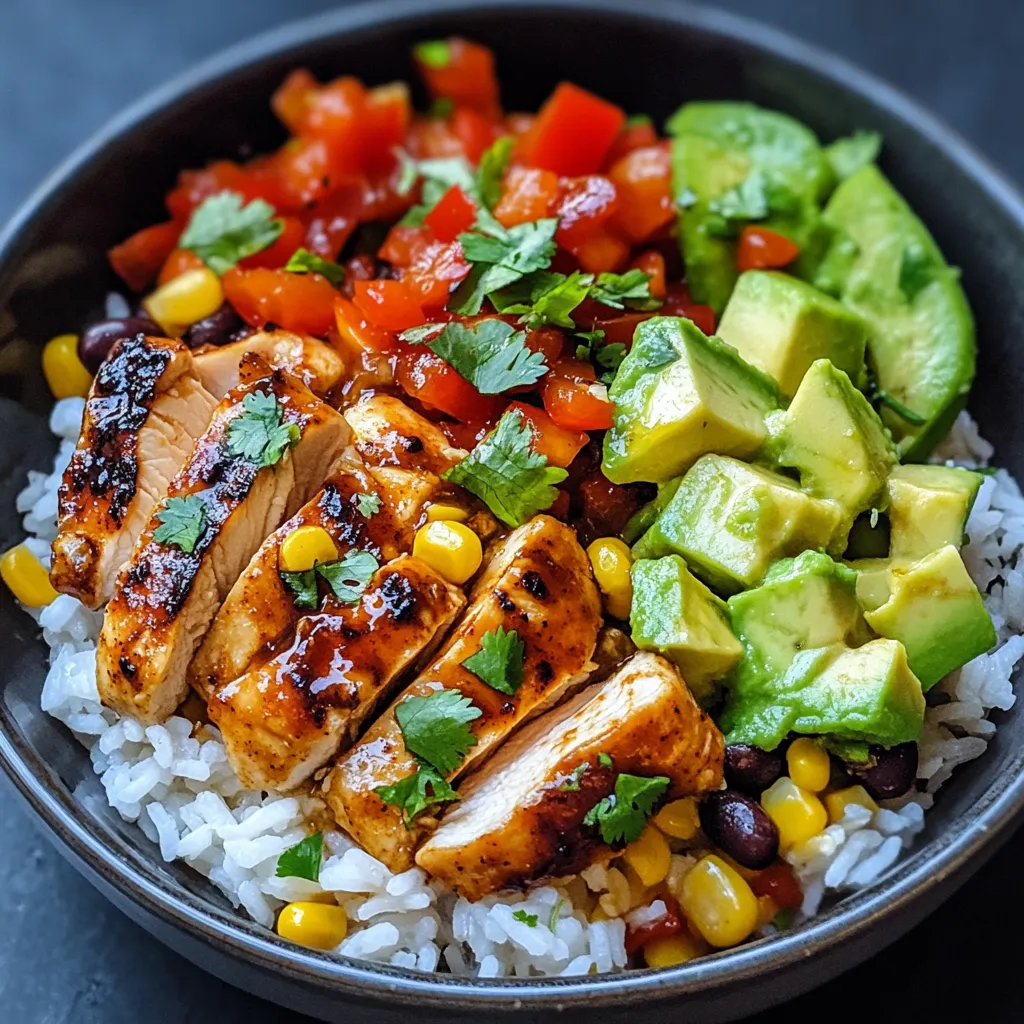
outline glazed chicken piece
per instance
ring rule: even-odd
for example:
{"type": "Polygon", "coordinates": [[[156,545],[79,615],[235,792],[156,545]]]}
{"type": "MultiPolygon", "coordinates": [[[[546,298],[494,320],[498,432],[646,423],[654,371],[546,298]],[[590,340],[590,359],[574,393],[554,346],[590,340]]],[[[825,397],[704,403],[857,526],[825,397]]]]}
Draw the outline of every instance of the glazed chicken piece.
{"type": "Polygon", "coordinates": [[[290,642],[265,662],[218,690],[208,705],[211,720],[221,729],[231,765],[246,788],[284,791],[294,788],[355,739],[359,727],[388,696],[394,684],[411,665],[428,657],[465,604],[464,594],[419,560],[404,554],[377,571],[357,604],[344,605],[330,597],[323,612],[303,618],[290,642]]]}
{"type": "Polygon", "coordinates": [[[464,453],[450,449],[438,428],[397,400],[378,395],[348,413],[358,430],[354,445],[318,495],[263,543],[225,600],[189,670],[189,681],[207,700],[221,686],[241,675],[259,652],[287,635],[302,615],[278,572],[280,546],[288,534],[302,525],[320,526],[330,534],[341,556],[353,549],[368,550],[382,563],[410,550],[425,503],[436,496],[441,484],[440,474],[464,453]],[[368,517],[358,510],[359,494],[379,498],[379,509],[368,517]],[[400,446],[403,467],[395,467],[392,451],[396,429],[407,442],[400,446]],[[411,438],[422,445],[417,452],[406,450],[411,438]],[[372,459],[387,463],[382,469],[372,459]],[[384,472],[383,484],[377,474],[384,472]]]}
{"type": "Polygon", "coordinates": [[[547,516],[538,516],[509,535],[474,588],[470,606],[438,655],[368,730],[359,743],[343,756],[324,781],[324,795],[338,822],[370,853],[394,871],[407,870],[430,819],[421,816],[407,829],[398,808],[384,803],[375,791],[380,786],[394,785],[415,772],[418,764],[407,750],[395,713],[396,705],[411,696],[426,696],[441,688],[461,691],[483,714],[468,724],[476,740],[453,779],[497,748],[520,723],[550,707],[588,677],[601,621],[601,602],[586,557],[571,528],[547,516]],[[513,696],[495,690],[462,664],[481,649],[482,636],[500,627],[515,631],[525,647],[522,682],[513,696]]]}
{"type": "Polygon", "coordinates": [[[118,342],[98,371],[87,399],[79,441],[60,487],[58,534],[52,545],[51,581],[56,590],[76,597],[93,609],[111,599],[117,577],[156,506],[208,424],[217,402],[202,385],[191,352],[178,341],[141,335],[118,342]]]}
{"type": "Polygon", "coordinates": [[[271,367],[285,370],[301,380],[316,395],[323,396],[337,384],[344,371],[344,363],[338,352],[330,345],[316,338],[297,334],[279,328],[273,331],[263,330],[233,343],[198,351],[195,355],[195,362],[202,383],[218,400],[239,384],[239,367],[244,355],[249,354],[260,356],[271,367]]]}
{"type": "Polygon", "coordinates": [[[157,539],[162,508],[153,515],[118,583],[107,610],[97,650],[97,681],[104,704],[147,724],[162,721],[174,711],[187,692],[186,669],[210,623],[237,577],[266,536],[313,494],[342,454],[351,434],[342,416],[313,395],[303,384],[283,371],[272,370],[250,355],[241,369],[244,382],[225,396],[186,464],[171,483],[167,498],[181,498],[202,509],[199,531],[189,552],[172,540],[157,539]],[[272,465],[259,466],[269,449],[260,447],[261,428],[244,404],[248,396],[276,399],[282,427],[295,426],[299,440],[272,465]],[[258,448],[234,454],[228,439],[232,423],[248,416],[245,434],[258,448]]]}
{"type": "Polygon", "coordinates": [[[474,901],[496,892],[574,874],[613,853],[597,827],[582,824],[587,812],[614,791],[618,774],[669,778],[665,801],[720,788],[724,747],[722,734],[698,705],[672,665],[656,654],[639,653],[606,681],[588,687],[565,704],[529,724],[458,788],[460,801],[451,806],[434,832],[416,854],[416,863],[465,897],[474,901]]]}

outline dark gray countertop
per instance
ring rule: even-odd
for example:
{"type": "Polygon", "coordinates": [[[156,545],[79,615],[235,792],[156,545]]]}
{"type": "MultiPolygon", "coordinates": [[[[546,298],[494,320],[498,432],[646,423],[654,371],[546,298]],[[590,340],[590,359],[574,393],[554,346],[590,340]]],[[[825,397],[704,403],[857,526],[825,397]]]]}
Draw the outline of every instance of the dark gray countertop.
{"type": "MultiPolygon", "coordinates": [[[[234,41],[285,20],[335,6],[330,0],[59,0],[1,0],[0,13],[0,219],[5,219],[45,172],[125,104],[189,64],[234,41]]],[[[131,1024],[143,1020],[182,1024],[280,1021],[285,1014],[202,973],[164,948],[110,906],[59,858],[5,784],[0,789],[0,1020],[49,1024],[131,1024]]],[[[1024,135],[1020,131],[1020,65],[1024,31],[1024,4],[1015,0],[730,0],[720,6],[764,19],[838,52],[903,88],[954,125],[1017,181],[1024,181],[1024,135]]],[[[875,959],[816,992],[758,1018],[762,1022],[850,1018],[836,1007],[856,1006],[882,1020],[951,1019],[955,1008],[972,999],[972,1019],[998,1023],[1024,1019],[1015,934],[1024,911],[1018,864],[1024,857],[1024,833],[1018,833],[983,871],[922,926],[875,959]]]]}

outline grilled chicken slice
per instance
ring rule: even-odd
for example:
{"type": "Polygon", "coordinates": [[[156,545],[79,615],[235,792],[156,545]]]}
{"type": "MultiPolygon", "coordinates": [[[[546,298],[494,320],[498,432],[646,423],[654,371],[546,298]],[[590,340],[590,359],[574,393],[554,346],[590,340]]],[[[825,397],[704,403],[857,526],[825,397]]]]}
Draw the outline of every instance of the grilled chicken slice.
{"type": "Polygon", "coordinates": [[[315,394],[323,396],[338,383],[344,371],[344,363],[338,352],[330,345],[316,338],[297,334],[279,328],[272,331],[264,330],[235,342],[197,352],[194,358],[201,381],[208,391],[219,399],[239,384],[239,367],[244,355],[251,354],[260,356],[269,366],[285,370],[301,380],[315,394]]]}
{"type": "Polygon", "coordinates": [[[583,819],[596,804],[613,792],[618,773],[670,779],[665,800],[719,789],[722,781],[723,737],[713,722],[699,707],[673,667],[661,656],[640,652],[604,682],[589,686],[570,701],[527,726],[459,787],[460,801],[452,805],[435,831],[416,854],[416,864],[470,900],[575,873],[613,853],[596,827],[583,825],[583,819]]]}
{"type": "Polygon", "coordinates": [[[217,402],[201,384],[191,352],[178,341],[141,335],[118,343],[98,371],[87,398],[80,438],[60,488],[58,534],[52,545],[51,580],[56,590],[76,597],[92,609],[110,600],[118,574],[171,480],[186,461],[195,442],[206,428],[217,402]]]}
{"type": "Polygon", "coordinates": [[[200,499],[206,518],[191,553],[154,537],[161,524],[155,513],[139,541],[108,606],[97,651],[97,682],[105,705],[148,724],[161,721],[172,713],[187,693],[186,668],[222,601],[264,538],[313,494],[334,465],[351,437],[343,416],[312,395],[303,384],[285,372],[257,366],[252,356],[244,370],[255,378],[231,391],[216,409],[212,421],[169,488],[169,497],[200,499]],[[300,438],[274,465],[259,468],[259,456],[232,453],[227,442],[230,424],[247,413],[243,401],[255,392],[276,398],[284,424],[297,426],[300,438]]]}
{"type": "Polygon", "coordinates": [[[410,665],[429,656],[465,603],[464,594],[420,560],[404,554],[377,571],[357,604],[343,605],[331,598],[323,612],[302,619],[290,642],[265,662],[218,690],[209,704],[210,717],[223,734],[230,762],[246,788],[284,791],[294,788],[355,739],[359,727],[388,695],[394,683],[410,665]]]}
{"type": "Polygon", "coordinates": [[[439,475],[464,453],[449,448],[443,434],[431,423],[396,399],[378,395],[349,411],[350,422],[354,422],[355,444],[318,496],[269,537],[253,557],[224,602],[189,670],[189,681],[208,701],[215,690],[241,675],[260,651],[284,638],[301,616],[278,572],[279,548],[288,534],[301,525],[321,526],[330,534],[341,556],[353,549],[368,550],[382,563],[409,551],[426,502],[435,497],[442,483],[439,475]],[[379,510],[367,518],[358,511],[357,498],[362,493],[380,500],[379,510]],[[396,466],[393,450],[397,444],[403,465],[396,466]]]}
{"type": "Polygon", "coordinates": [[[454,778],[497,748],[520,723],[551,706],[588,675],[601,621],[600,599],[586,557],[570,528],[548,516],[539,516],[510,534],[474,588],[469,608],[437,656],[329,773],[323,787],[328,803],[339,823],[370,853],[398,872],[409,867],[427,821],[419,819],[408,830],[397,807],[385,804],[375,792],[379,786],[394,785],[415,772],[417,763],[407,750],[394,711],[398,703],[411,696],[426,696],[440,688],[459,690],[483,713],[468,725],[477,739],[454,778]],[[513,696],[497,691],[463,666],[463,662],[480,650],[483,635],[500,627],[515,631],[525,646],[523,680],[513,696]]]}

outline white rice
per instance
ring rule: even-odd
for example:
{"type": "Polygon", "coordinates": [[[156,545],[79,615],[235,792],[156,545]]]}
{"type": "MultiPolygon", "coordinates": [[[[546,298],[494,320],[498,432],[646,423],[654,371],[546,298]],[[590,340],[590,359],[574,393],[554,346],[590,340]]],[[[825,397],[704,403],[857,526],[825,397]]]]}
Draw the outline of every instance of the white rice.
{"type": "MultiPolygon", "coordinates": [[[[179,716],[148,729],[101,706],[95,682],[95,645],[102,617],[64,594],[40,612],[33,612],[51,649],[51,666],[41,694],[41,708],[68,726],[88,750],[111,807],[141,828],[166,862],[181,860],[206,877],[234,904],[269,929],[282,904],[327,892],[346,910],[351,926],[337,953],[424,971],[442,968],[460,976],[488,978],[601,973],[625,968],[626,913],[635,925],[661,911],[657,904],[636,908],[628,879],[619,869],[595,865],[567,888],[543,887],[522,896],[489,897],[473,904],[444,890],[417,868],[395,875],[337,831],[325,833],[326,850],[318,881],[275,877],[278,856],[309,833],[307,819],[317,808],[315,799],[245,791],[230,768],[218,731],[206,725],[194,736],[191,722],[179,716]],[[596,904],[612,919],[590,923],[586,910],[596,904]]],[[[888,870],[921,830],[934,793],[958,765],[981,755],[996,727],[986,716],[992,708],[1009,709],[1014,701],[1010,675],[1024,652],[1024,567],[1016,564],[1024,538],[1024,500],[1015,481],[1002,469],[984,481],[968,524],[969,543],[962,552],[997,626],[1000,646],[946,679],[930,693],[918,773],[926,788],[872,812],[852,805],[843,820],[788,854],[804,889],[803,915],[814,914],[826,892],[838,893],[871,884],[888,870]]],[[[56,402],[49,423],[61,441],[52,474],[30,471],[28,484],[17,499],[31,550],[46,564],[56,529],[56,492],[77,438],[84,404],[80,398],[56,402]]],[[[985,465],[993,452],[966,414],[962,414],[940,456],[969,465],[985,465]]],[[[667,885],[674,894],[696,859],[685,854],[673,854],[667,885]]]]}

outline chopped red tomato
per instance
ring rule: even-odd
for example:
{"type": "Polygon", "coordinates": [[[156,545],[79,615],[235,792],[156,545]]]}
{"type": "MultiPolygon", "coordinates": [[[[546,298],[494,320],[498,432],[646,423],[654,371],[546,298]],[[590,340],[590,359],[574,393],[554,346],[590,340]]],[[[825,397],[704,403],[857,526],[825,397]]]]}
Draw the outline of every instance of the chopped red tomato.
{"type": "Polygon", "coordinates": [[[318,138],[297,138],[289,141],[273,158],[275,170],[283,198],[282,208],[288,210],[305,210],[328,194],[336,183],[332,177],[332,155],[327,142],[318,138]]]}
{"type": "Polygon", "coordinates": [[[347,347],[355,353],[368,352],[374,353],[385,352],[397,347],[399,343],[393,333],[370,323],[353,302],[338,293],[334,295],[334,310],[335,324],[338,334],[347,347]]]}
{"type": "Polygon", "coordinates": [[[156,278],[166,260],[176,247],[182,229],[180,225],[173,222],[166,222],[143,229],[108,251],[108,258],[114,270],[133,291],[142,291],[156,278]]]}
{"type": "Polygon", "coordinates": [[[240,261],[239,266],[246,268],[264,267],[269,268],[279,268],[285,265],[298,248],[303,246],[306,233],[304,224],[295,217],[288,216],[282,218],[282,231],[278,238],[270,246],[240,261]]]}
{"type": "Polygon", "coordinates": [[[561,183],[556,212],[560,219],[556,236],[557,243],[574,254],[577,248],[591,235],[611,218],[618,208],[619,200],[615,185],[608,178],[598,175],[563,179],[561,183]]]}
{"type": "Polygon", "coordinates": [[[359,130],[360,139],[359,162],[362,169],[370,173],[390,170],[396,163],[394,148],[403,144],[412,116],[412,106],[408,88],[404,83],[394,82],[368,91],[359,130]]]}
{"type": "Polygon", "coordinates": [[[367,98],[366,89],[358,79],[350,76],[343,76],[318,88],[306,97],[304,113],[297,136],[321,140],[329,146],[333,167],[355,172],[361,168],[362,127],[367,98]]]}
{"type": "Polygon", "coordinates": [[[661,315],[685,317],[692,320],[705,334],[710,336],[714,333],[716,325],[715,314],[710,306],[694,303],[688,288],[685,283],[674,283],[666,287],[665,305],[658,311],[661,315]]]}
{"type": "Polygon", "coordinates": [[[545,377],[541,392],[545,409],[557,425],[567,430],[583,431],[607,429],[612,426],[614,408],[607,396],[607,388],[596,381],[594,372],[590,364],[575,360],[566,360],[555,365],[545,377]]]}
{"type": "Polygon", "coordinates": [[[358,224],[364,210],[364,183],[358,181],[345,184],[314,205],[307,215],[303,246],[325,259],[336,261],[348,239],[358,224]]]}
{"type": "Polygon", "coordinates": [[[580,268],[585,271],[594,273],[605,272],[619,272],[624,269],[629,257],[630,244],[612,230],[602,228],[592,233],[574,247],[573,254],[580,268]]]}
{"type": "Polygon", "coordinates": [[[398,268],[406,268],[411,266],[416,254],[430,243],[431,239],[429,230],[419,226],[396,224],[389,231],[377,255],[381,259],[398,268]]]}
{"type": "Polygon", "coordinates": [[[499,89],[492,52],[486,47],[459,37],[452,37],[447,40],[422,44],[413,49],[419,72],[432,99],[450,98],[456,106],[470,107],[492,118],[499,117],[499,89]]]}
{"type": "Polygon", "coordinates": [[[666,266],[663,254],[654,248],[638,254],[631,262],[630,266],[646,273],[649,277],[648,287],[652,297],[663,301],[666,296],[666,266]]]}
{"type": "Polygon", "coordinates": [[[459,242],[445,243],[434,240],[413,252],[412,261],[403,277],[413,290],[421,306],[427,310],[441,310],[447,302],[453,287],[469,274],[470,266],[465,260],[459,242]]]}
{"type": "Polygon", "coordinates": [[[202,269],[205,265],[202,259],[192,251],[183,249],[174,249],[166,259],[159,273],[157,280],[157,285],[162,285],[190,270],[202,269]]]}
{"type": "Polygon", "coordinates": [[[464,423],[447,420],[438,424],[450,442],[456,447],[471,451],[489,433],[494,429],[497,421],[472,421],[464,423]]]}
{"type": "Polygon", "coordinates": [[[676,215],[671,193],[671,175],[668,143],[634,150],[622,158],[610,169],[609,176],[619,193],[620,201],[614,215],[614,224],[627,238],[635,243],[647,239],[659,229],[673,221],[676,215]]]}
{"type": "Polygon", "coordinates": [[[611,168],[615,163],[634,150],[656,145],[659,141],[657,133],[650,119],[642,118],[635,121],[631,119],[626,121],[613,143],[605,159],[604,167],[611,168]]]}
{"type": "Polygon", "coordinates": [[[478,163],[483,153],[491,146],[501,133],[500,126],[473,108],[461,106],[455,109],[451,118],[451,129],[456,138],[460,141],[463,153],[468,161],[474,164],[478,163]]]}
{"type": "Polygon", "coordinates": [[[544,410],[521,402],[514,402],[508,407],[520,412],[529,423],[533,434],[531,444],[533,450],[546,456],[551,465],[563,468],[568,467],[581,449],[587,444],[588,438],[586,433],[559,426],[544,410]]]}
{"type": "Polygon", "coordinates": [[[431,228],[437,239],[442,242],[454,242],[461,233],[469,231],[475,221],[477,209],[475,204],[458,185],[453,185],[441,198],[424,219],[424,223],[431,228]]]}
{"type": "Polygon", "coordinates": [[[319,86],[317,79],[305,68],[299,68],[292,71],[274,93],[271,100],[271,106],[275,114],[292,134],[297,134],[303,125],[308,99],[319,86]]]}
{"type": "Polygon", "coordinates": [[[571,83],[562,82],[554,91],[539,112],[533,125],[517,144],[516,155],[518,161],[527,165],[553,171],[561,175],[576,176],[595,173],[600,169],[625,120],[625,114],[620,108],[571,83]]]}
{"type": "Polygon", "coordinates": [[[565,335],[559,328],[547,326],[526,331],[525,345],[532,351],[542,353],[545,363],[550,367],[560,358],[564,345],[565,335]]]}
{"type": "Polygon", "coordinates": [[[425,318],[422,310],[408,284],[403,281],[389,280],[356,281],[353,288],[353,302],[369,322],[386,330],[399,332],[423,323],[425,318]]]}
{"type": "Polygon", "coordinates": [[[447,363],[424,346],[415,345],[405,348],[398,357],[395,372],[396,380],[406,393],[427,405],[463,422],[478,422],[497,418],[504,403],[500,396],[484,396],[447,363]]]}
{"type": "Polygon", "coordinates": [[[449,120],[435,117],[416,117],[411,126],[406,139],[406,146],[410,155],[420,160],[463,156],[462,141],[455,135],[449,120]]]}
{"type": "Polygon", "coordinates": [[[763,870],[754,873],[749,880],[752,891],[758,896],[769,896],[780,909],[795,909],[802,905],[804,895],[791,867],[783,861],[776,861],[763,870]]]}
{"type": "Polygon", "coordinates": [[[679,933],[683,927],[682,915],[677,901],[667,893],[658,896],[666,906],[665,914],[659,917],[635,927],[630,926],[627,931],[625,942],[627,954],[631,956],[641,949],[649,942],[679,933]]]}
{"type": "Polygon", "coordinates": [[[180,172],[177,186],[169,192],[165,201],[172,218],[183,224],[189,219],[193,210],[210,196],[223,191],[231,191],[240,194],[245,202],[258,198],[266,200],[279,212],[286,212],[291,209],[276,175],[276,158],[269,160],[254,161],[250,166],[244,168],[231,161],[217,161],[200,170],[188,170],[180,172]]]}
{"type": "Polygon", "coordinates": [[[737,267],[741,272],[752,269],[764,269],[784,267],[796,259],[800,251],[799,246],[784,235],[764,227],[749,225],[741,231],[737,251],[737,267]]]}
{"type": "Polygon", "coordinates": [[[536,168],[512,167],[505,177],[502,193],[493,211],[495,218],[506,227],[537,220],[550,216],[559,198],[559,179],[555,173],[536,168]]]}
{"type": "Polygon", "coordinates": [[[322,336],[326,334],[334,322],[334,301],[337,293],[328,280],[317,274],[297,274],[278,269],[259,268],[247,269],[236,267],[224,274],[222,280],[225,296],[244,320],[252,326],[259,327],[271,322],[288,330],[322,336]]]}

